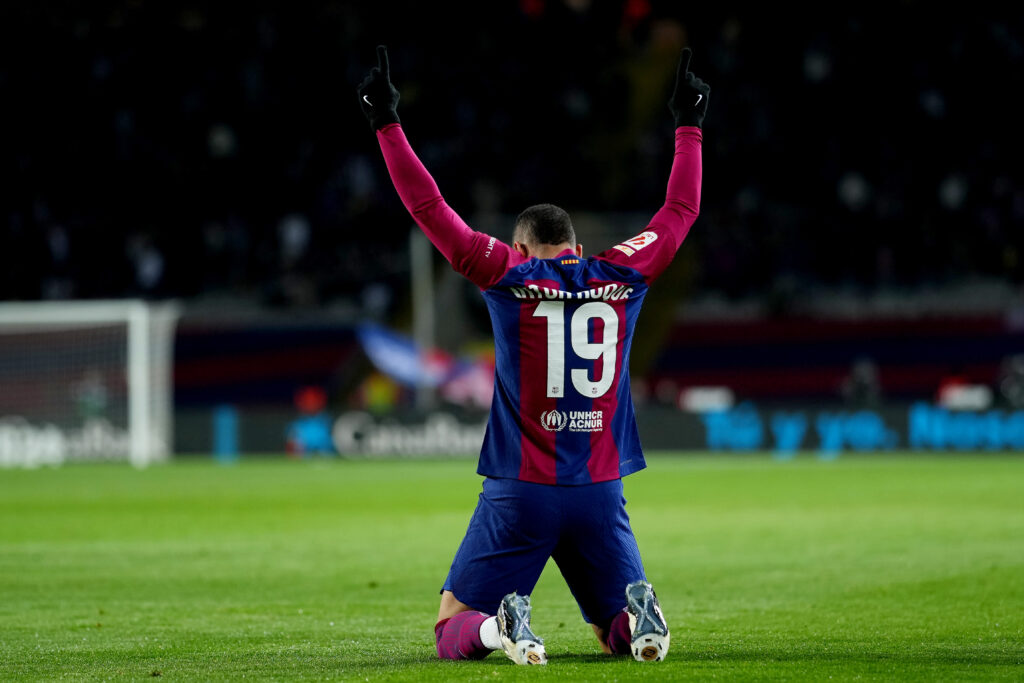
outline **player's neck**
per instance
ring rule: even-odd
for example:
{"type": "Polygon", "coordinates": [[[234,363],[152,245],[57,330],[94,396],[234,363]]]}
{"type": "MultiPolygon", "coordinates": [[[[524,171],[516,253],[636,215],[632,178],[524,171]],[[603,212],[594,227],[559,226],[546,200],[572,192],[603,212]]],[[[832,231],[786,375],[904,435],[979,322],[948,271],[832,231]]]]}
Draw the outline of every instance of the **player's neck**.
{"type": "Polygon", "coordinates": [[[565,251],[569,251],[576,252],[575,248],[568,243],[563,243],[559,245],[551,245],[547,244],[537,245],[536,248],[532,249],[530,255],[540,259],[548,259],[556,257],[565,251]]]}

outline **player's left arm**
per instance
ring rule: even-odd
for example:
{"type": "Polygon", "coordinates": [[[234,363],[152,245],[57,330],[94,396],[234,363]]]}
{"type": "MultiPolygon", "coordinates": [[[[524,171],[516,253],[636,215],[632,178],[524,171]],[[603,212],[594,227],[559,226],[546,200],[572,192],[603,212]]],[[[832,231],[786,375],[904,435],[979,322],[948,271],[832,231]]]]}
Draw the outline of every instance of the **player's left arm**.
{"type": "Polygon", "coordinates": [[[397,115],[398,91],[391,82],[388,56],[385,46],[378,46],[378,66],[372,69],[357,91],[361,107],[376,134],[391,178],[403,204],[426,235],[457,271],[482,288],[487,288],[499,281],[509,269],[524,259],[508,245],[486,234],[473,230],[445,201],[436,183],[410,145],[397,115]]]}
{"type": "Polygon", "coordinates": [[[676,125],[674,155],[666,192],[666,200],[642,233],[599,254],[598,258],[627,266],[642,273],[648,284],[657,278],[671,262],[699,214],[702,182],[702,126],[711,88],[689,70],[691,50],[685,47],[680,56],[674,90],[668,104],[676,125]]]}

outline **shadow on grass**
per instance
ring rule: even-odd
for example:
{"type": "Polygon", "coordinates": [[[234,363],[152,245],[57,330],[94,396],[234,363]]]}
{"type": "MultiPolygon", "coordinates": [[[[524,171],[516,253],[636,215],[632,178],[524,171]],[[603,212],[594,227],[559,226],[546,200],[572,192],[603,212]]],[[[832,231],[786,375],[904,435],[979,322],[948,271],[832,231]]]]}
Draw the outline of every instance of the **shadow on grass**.
{"type": "MultiPolygon", "coordinates": [[[[432,653],[428,654],[398,653],[386,656],[374,661],[366,660],[344,662],[344,668],[352,670],[377,670],[394,668],[415,667],[427,665],[448,668],[464,667],[467,671],[485,667],[489,668],[509,666],[519,668],[499,650],[480,660],[442,660],[432,653]]],[[[615,657],[600,653],[575,654],[571,653],[549,654],[549,664],[584,664],[626,662],[630,657],[615,657]]]]}
{"type": "MultiPolygon", "coordinates": [[[[897,667],[946,666],[958,667],[995,666],[1019,666],[1024,656],[1024,647],[1015,652],[983,653],[897,653],[872,650],[827,651],[810,649],[802,652],[756,649],[731,649],[723,652],[674,650],[663,665],[641,665],[651,668],[681,664],[759,664],[812,662],[822,665],[846,666],[852,664],[891,664],[897,667]]],[[[441,667],[452,672],[461,667],[466,673],[484,668],[517,667],[500,652],[496,651],[483,659],[467,661],[440,660],[433,653],[415,654],[396,654],[373,661],[346,662],[344,668],[356,671],[399,669],[407,667],[441,667]]],[[[612,656],[601,653],[549,653],[549,666],[633,665],[630,656],[612,656]]]]}

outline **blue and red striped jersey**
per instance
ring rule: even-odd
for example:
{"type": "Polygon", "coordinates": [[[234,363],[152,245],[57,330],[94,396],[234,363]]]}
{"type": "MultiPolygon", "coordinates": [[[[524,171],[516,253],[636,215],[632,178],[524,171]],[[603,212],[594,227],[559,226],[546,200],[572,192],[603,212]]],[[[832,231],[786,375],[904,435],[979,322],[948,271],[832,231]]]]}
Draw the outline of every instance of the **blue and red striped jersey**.
{"type": "Polygon", "coordinates": [[[701,130],[690,126],[676,129],[675,152],[665,202],[642,233],[599,254],[584,259],[569,249],[550,259],[527,258],[497,238],[471,229],[445,202],[433,180],[411,148],[399,123],[378,130],[378,138],[392,179],[402,201],[422,229],[455,268],[480,288],[490,313],[495,342],[494,396],[477,470],[482,475],[558,485],[577,485],[617,479],[645,467],[630,391],[629,354],[637,319],[649,286],[669,264],[698,214],[701,182],[701,130]]]}

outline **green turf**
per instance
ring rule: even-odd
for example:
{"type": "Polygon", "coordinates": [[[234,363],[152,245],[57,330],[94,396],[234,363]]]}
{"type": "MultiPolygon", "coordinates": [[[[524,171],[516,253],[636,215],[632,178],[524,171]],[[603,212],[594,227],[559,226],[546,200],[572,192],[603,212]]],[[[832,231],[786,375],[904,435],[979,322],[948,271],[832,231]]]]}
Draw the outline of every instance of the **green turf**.
{"type": "Polygon", "coordinates": [[[432,628],[438,603],[437,591],[469,518],[481,482],[468,459],[413,462],[259,461],[230,466],[183,461],[142,471],[116,465],[82,465],[30,471],[0,470],[0,680],[137,680],[154,677],[170,680],[540,680],[715,679],[740,680],[1024,680],[1024,456],[849,456],[829,463],[806,456],[782,463],[765,456],[738,457],[679,455],[650,458],[650,469],[626,479],[628,505],[648,570],[673,630],[669,660],[653,665],[602,656],[554,566],[550,563],[533,595],[535,630],[546,639],[551,663],[543,670],[515,667],[498,652],[479,662],[439,662],[434,656],[432,628]]]}

